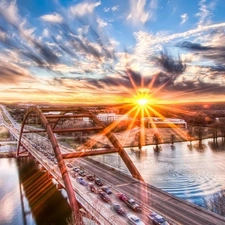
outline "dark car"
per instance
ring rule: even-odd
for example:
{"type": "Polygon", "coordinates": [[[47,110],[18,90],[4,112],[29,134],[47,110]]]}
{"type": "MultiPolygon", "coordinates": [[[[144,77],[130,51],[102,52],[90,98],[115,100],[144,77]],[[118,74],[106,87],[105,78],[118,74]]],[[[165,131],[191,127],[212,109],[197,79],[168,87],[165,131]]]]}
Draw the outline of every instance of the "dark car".
{"type": "Polygon", "coordinates": [[[101,191],[99,191],[98,194],[102,200],[103,199],[105,202],[110,203],[111,203],[111,199],[109,197],[105,192],[101,191]]]}
{"type": "Polygon", "coordinates": [[[126,213],[124,209],[117,203],[113,203],[112,206],[113,210],[114,210],[119,214],[123,216],[126,216],[126,213]]]}
{"type": "Polygon", "coordinates": [[[89,188],[91,192],[97,193],[97,188],[93,185],[95,184],[89,183],[88,185],[88,189],[89,188]]]}
{"type": "Polygon", "coordinates": [[[79,174],[80,176],[85,177],[86,175],[85,171],[81,170],[80,169],[79,174]]]}
{"type": "Polygon", "coordinates": [[[94,176],[90,174],[89,174],[85,176],[87,177],[86,178],[90,181],[94,181],[94,176]]]}
{"type": "Polygon", "coordinates": [[[95,184],[97,184],[99,186],[103,186],[103,184],[102,180],[101,180],[98,178],[95,179],[95,184]]]}
{"type": "Polygon", "coordinates": [[[129,199],[128,196],[122,193],[116,193],[116,195],[120,200],[125,201],[129,199]]]}
{"type": "Polygon", "coordinates": [[[112,194],[112,190],[111,192],[110,187],[105,186],[101,188],[102,190],[103,191],[108,194],[112,194]]]}
{"type": "Polygon", "coordinates": [[[166,220],[165,218],[158,214],[154,212],[150,212],[149,216],[148,216],[151,221],[152,221],[154,225],[169,225],[169,224],[166,220]]]}
{"type": "Polygon", "coordinates": [[[124,201],[127,205],[129,207],[133,210],[139,212],[142,210],[141,207],[134,199],[131,198],[129,199],[125,201],[124,201]]]}

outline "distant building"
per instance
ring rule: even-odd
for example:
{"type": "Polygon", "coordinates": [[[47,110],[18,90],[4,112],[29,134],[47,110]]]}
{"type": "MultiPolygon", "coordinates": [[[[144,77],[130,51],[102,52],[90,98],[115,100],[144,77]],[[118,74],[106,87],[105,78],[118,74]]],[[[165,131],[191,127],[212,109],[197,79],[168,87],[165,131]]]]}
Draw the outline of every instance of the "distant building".
{"type": "MultiPolygon", "coordinates": [[[[126,115],[118,115],[114,113],[100,113],[96,115],[99,120],[105,122],[111,122],[121,120],[127,120],[128,118],[128,116],[126,115]]],[[[91,119],[88,117],[83,117],[83,121],[86,122],[90,122],[91,119]]]]}
{"type": "Polygon", "coordinates": [[[148,128],[151,128],[157,126],[155,127],[162,128],[171,128],[175,125],[177,127],[183,128],[187,128],[187,122],[186,124],[185,120],[181,119],[165,118],[164,119],[156,117],[152,117],[150,118],[145,118],[146,121],[147,119],[148,128]]]}

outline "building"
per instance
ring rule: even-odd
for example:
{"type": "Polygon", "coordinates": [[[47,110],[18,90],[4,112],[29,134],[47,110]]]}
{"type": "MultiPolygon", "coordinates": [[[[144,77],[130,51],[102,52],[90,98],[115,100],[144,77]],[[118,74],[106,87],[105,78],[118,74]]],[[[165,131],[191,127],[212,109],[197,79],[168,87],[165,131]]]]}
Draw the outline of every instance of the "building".
{"type": "MultiPolygon", "coordinates": [[[[128,118],[128,116],[126,115],[118,115],[114,113],[100,113],[96,115],[99,120],[103,122],[111,122],[121,120],[127,120],[128,118]]],[[[86,122],[90,122],[90,118],[86,117],[83,117],[83,121],[86,122]]]]}
{"type": "Polygon", "coordinates": [[[149,121],[147,122],[148,128],[156,127],[159,128],[170,128],[174,127],[185,128],[186,130],[187,126],[187,122],[186,124],[185,120],[181,119],[165,118],[152,117],[150,118],[145,118],[145,120],[149,121]]]}

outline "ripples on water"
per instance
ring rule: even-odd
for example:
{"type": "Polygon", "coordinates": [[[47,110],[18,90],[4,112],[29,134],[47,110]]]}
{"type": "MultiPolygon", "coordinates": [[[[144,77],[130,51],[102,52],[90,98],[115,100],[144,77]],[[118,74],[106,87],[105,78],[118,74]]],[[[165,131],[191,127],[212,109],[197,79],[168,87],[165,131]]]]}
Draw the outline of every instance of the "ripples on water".
{"type": "MultiPolygon", "coordinates": [[[[154,151],[154,146],[147,146],[143,147],[143,152],[141,155],[132,151],[129,148],[125,149],[144,178],[146,182],[176,196],[199,205],[204,206],[203,198],[209,197],[213,194],[222,189],[225,188],[225,149],[220,150],[216,149],[212,150],[209,143],[210,140],[203,140],[204,149],[200,150],[194,147],[190,149],[189,142],[185,142],[175,143],[173,148],[168,144],[161,145],[162,150],[158,152],[154,151]]],[[[120,168],[127,173],[129,172],[116,154],[110,154],[112,155],[98,156],[94,157],[98,160],[114,167],[120,168]]],[[[198,142],[193,142],[193,146],[195,146],[198,142]]]]}

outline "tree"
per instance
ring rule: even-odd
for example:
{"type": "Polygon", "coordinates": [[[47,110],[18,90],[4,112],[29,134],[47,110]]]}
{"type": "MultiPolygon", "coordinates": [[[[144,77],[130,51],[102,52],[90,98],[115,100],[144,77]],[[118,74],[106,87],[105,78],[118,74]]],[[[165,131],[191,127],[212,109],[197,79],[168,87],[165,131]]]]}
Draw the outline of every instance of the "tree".
{"type": "Polygon", "coordinates": [[[163,142],[162,141],[162,138],[160,134],[157,132],[158,133],[154,133],[153,138],[153,142],[154,142],[156,146],[156,150],[159,150],[159,145],[158,147],[159,143],[163,142]]]}
{"type": "Polygon", "coordinates": [[[135,135],[135,141],[136,141],[140,151],[142,150],[142,147],[147,141],[148,140],[147,135],[140,133],[142,132],[137,132],[135,135]],[[141,136],[144,135],[143,137],[141,136]]]}
{"type": "Polygon", "coordinates": [[[171,144],[173,145],[175,141],[176,137],[175,134],[171,134],[170,138],[171,140],[171,144]]]}
{"type": "Polygon", "coordinates": [[[222,216],[225,216],[225,191],[223,190],[222,190],[218,192],[213,195],[212,198],[207,200],[205,198],[204,200],[206,208],[222,216]]]}
{"type": "Polygon", "coordinates": [[[192,126],[189,126],[188,131],[188,135],[190,143],[190,145],[191,145],[193,137],[194,131],[194,130],[192,126]]]}
{"type": "Polygon", "coordinates": [[[196,126],[205,126],[207,121],[207,115],[206,114],[201,112],[197,112],[193,117],[193,120],[195,121],[193,121],[196,126]]]}
{"type": "Polygon", "coordinates": [[[203,137],[205,129],[204,131],[204,127],[198,126],[199,127],[195,127],[194,132],[197,136],[199,141],[199,148],[202,148],[203,147],[202,142],[203,137]]]}

